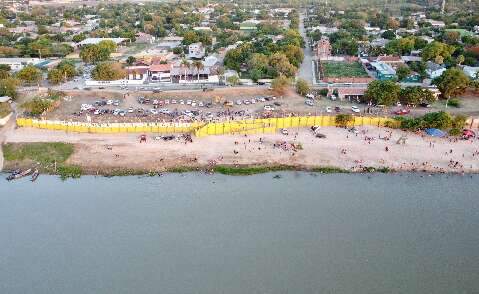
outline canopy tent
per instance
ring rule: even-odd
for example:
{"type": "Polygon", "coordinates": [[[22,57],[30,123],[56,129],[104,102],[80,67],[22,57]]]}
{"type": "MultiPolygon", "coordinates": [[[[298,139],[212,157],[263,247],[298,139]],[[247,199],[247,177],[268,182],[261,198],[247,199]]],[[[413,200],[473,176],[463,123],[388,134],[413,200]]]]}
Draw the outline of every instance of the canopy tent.
{"type": "Polygon", "coordinates": [[[428,128],[427,130],[426,128],[426,133],[431,136],[436,137],[442,137],[446,135],[446,133],[438,129],[434,128],[428,128]]]}

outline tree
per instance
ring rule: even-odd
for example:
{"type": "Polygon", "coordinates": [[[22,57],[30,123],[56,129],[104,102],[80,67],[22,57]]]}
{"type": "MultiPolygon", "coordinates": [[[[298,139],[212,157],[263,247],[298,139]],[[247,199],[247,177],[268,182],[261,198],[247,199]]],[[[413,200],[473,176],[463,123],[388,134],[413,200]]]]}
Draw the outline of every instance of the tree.
{"type": "Polygon", "coordinates": [[[400,87],[397,83],[388,80],[384,81],[376,80],[369,83],[367,89],[363,98],[367,102],[371,101],[375,104],[379,105],[383,105],[390,106],[394,104],[399,100],[400,87]]]}
{"type": "Polygon", "coordinates": [[[390,30],[387,30],[382,33],[381,37],[385,39],[392,40],[396,38],[396,33],[395,35],[394,31],[390,30]]]}
{"type": "Polygon", "coordinates": [[[227,83],[233,86],[236,86],[239,82],[239,77],[235,75],[231,76],[230,75],[227,79],[227,83]]]}
{"type": "Polygon", "coordinates": [[[422,87],[418,86],[414,86],[412,87],[408,87],[401,89],[400,94],[400,101],[402,104],[417,105],[421,103],[426,103],[424,102],[430,103],[434,101],[435,100],[435,96],[434,95],[431,91],[427,89],[423,89],[422,87]]]}
{"type": "Polygon", "coordinates": [[[19,82],[17,79],[10,77],[8,77],[8,78],[0,80],[0,96],[8,96],[14,99],[17,97],[17,91],[16,91],[18,84],[19,86],[19,82]]]}
{"type": "Polygon", "coordinates": [[[28,65],[22,69],[17,73],[17,78],[21,80],[23,83],[28,84],[32,84],[37,83],[41,80],[42,76],[42,74],[40,70],[32,65],[28,65]]]}
{"type": "Polygon", "coordinates": [[[459,65],[461,65],[465,60],[465,59],[464,55],[459,55],[456,59],[456,63],[459,65]]]}
{"type": "Polygon", "coordinates": [[[193,63],[193,67],[196,69],[197,73],[197,79],[199,83],[200,74],[200,72],[204,67],[204,66],[202,62],[198,60],[195,60],[193,63]]]}
{"type": "Polygon", "coordinates": [[[296,71],[296,67],[291,64],[290,63],[287,57],[284,53],[277,52],[277,53],[272,54],[270,58],[270,64],[274,70],[275,70],[277,75],[283,75],[287,77],[292,77],[294,76],[296,71]]]}
{"type": "Polygon", "coordinates": [[[287,45],[283,50],[284,53],[288,59],[291,64],[297,68],[300,66],[304,58],[304,54],[302,48],[299,47],[294,45],[287,45]]]}
{"type": "Polygon", "coordinates": [[[56,68],[49,70],[48,73],[48,81],[52,84],[57,84],[61,83],[64,79],[64,76],[62,71],[56,68]]]}
{"type": "Polygon", "coordinates": [[[433,60],[438,56],[442,56],[443,60],[449,58],[455,50],[455,47],[441,42],[433,41],[424,47],[421,54],[422,58],[424,61],[433,60]]]}
{"type": "Polygon", "coordinates": [[[290,79],[287,77],[283,75],[281,75],[272,80],[272,87],[274,91],[280,94],[283,94],[289,86],[290,84],[290,79]]]}
{"type": "Polygon", "coordinates": [[[129,56],[126,61],[126,62],[129,66],[133,65],[136,61],[136,58],[133,56],[129,56]]]}
{"type": "Polygon", "coordinates": [[[77,73],[75,66],[70,62],[65,60],[58,64],[56,68],[52,69],[48,72],[48,81],[53,84],[57,84],[71,79],[78,74],[77,73]]]}
{"type": "Polygon", "coordinates": [[[464,93],[467,88],[469,84],[469,79],[460,68],[451,68],[446,70],[443,74],[432,81],[433,84],[436,85],[441,93],[442,97],[447,99],[446,106],[447,108],[447,103],[451,97],[455,97],[459,95],[464,93]]]}
{"type": "Polygon", "coordinates": [[[121,64],[117,63],[104,62],[99,64],[93,69],[92,73],[92,77],[96,80],[102,80],[107,81],[118,80],[124,78],[126,75],[125,71],[122,68],[121,64]]]}
{"type": "Polygon", "coordinates": [[[298,94],[302,95],[306,95],[310,91],[310,87],[307,81],[303,79],[298,79],[296,83],[296,90],[298,94]]]}
{"type": "Polygon", "coordinates": [[[110,54],[116,51],[116,44],[112,41],[111,40],[100,41],[98,45],[87,45],[81,49],[80,54],[80,58],[86,63],[97,63],[102,61],[106,61],[110,58],[110,54]]]}
{"type": "Polygon", "coordinates": [[[396,70],[396,74],[398,78],[399,81],[401,81],[403,80],[411,74],[411,70],[408,66],[404,65],[400,65],[396,70]]]}

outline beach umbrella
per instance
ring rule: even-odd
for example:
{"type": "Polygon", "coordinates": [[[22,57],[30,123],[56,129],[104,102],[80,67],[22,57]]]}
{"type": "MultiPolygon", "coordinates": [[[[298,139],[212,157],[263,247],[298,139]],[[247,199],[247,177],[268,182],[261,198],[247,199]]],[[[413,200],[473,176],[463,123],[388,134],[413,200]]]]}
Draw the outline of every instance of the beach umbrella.
{"type": "Polygon", "coordinates": [[[442,131],[438,129],[434,128],[429,128],[425,130],[428,135],[435,137],[441,137],[445,136],[445,132],[442,131]]]}

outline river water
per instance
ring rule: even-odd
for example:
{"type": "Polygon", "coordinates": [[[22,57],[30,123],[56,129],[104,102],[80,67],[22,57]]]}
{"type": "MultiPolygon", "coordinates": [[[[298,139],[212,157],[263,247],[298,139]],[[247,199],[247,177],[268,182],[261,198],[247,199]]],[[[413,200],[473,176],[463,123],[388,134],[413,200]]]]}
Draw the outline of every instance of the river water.
{"type": "Polygon", "coordinates": [[[323,175],[305,173],[285,172],[280,179],[273,178],[274,173],[243,177],[195,174],[171,174],[160,177],[89,177],[61,182],[58,177],[41,176],[35,184],[25,179],[11,184],[0,178],[0,294],[78,294],[91,293],[114,294],[131,293],[142,294],[159,293],[163,294],[328,293],[382,294],[387,293],[479,293],[479,176],[424,175],[420,174],[368,175],[351,174],[323,175]]]}

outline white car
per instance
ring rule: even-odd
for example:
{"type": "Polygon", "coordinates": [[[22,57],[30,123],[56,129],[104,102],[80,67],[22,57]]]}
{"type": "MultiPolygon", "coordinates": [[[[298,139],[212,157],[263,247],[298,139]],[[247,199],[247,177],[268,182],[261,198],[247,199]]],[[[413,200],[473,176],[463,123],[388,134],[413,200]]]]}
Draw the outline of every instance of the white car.
{"type": "Polygon", "coordinates": [[[254,99],[251,99],[251,103],[254,104],[256,104],[256,99],[252,98],[254,99]]]}
{"type": "Polygon", "coordinates": [[[192,104],[192,100],[187,100],[186,103],[187,105],[191,105],[192,104]]]}
{"type": "Polygon", "coordinates": [[[237,100],[236,103],[237,105],[241,105],[242,103],[242,101],[241,100],[237,100]]]}
{"type": "Polygon", "coordinates": [[[133,113],[134,110],[133,107],[129,107],[128,109],[128,113],[133,113]]]}
{"type": "Polygon", "coordinates": [[[281,134],[286,135],[290,134],[289,133],[287,129],[282,129],[280,130],[281,134]]]}
{"type": "Polygon", "coordinates": [[[242,102],[246,105],[249,105],[250,103],[250,101],[249,100],[245,100],[242,102]]]}
{"type": "Polygon", "coordinates": [[[204,103],[200,101],[199,103],[198,101],[198,106],[201,107],[205,106],[204,105],[204,103]]]}
{"type": "Polygon", "coordinates": [[[177,102],[174,98],[172,101],[171,99],[171,104],[177,104],[177,102]]]}
{"type": "Polygon", "coordinates": [[[310,99],[314,99],[315,98],[313,94],[306,94],[306,98],[310,99]]]}
{"type": "Polygon", "coordinates": [[[168,99],[167,99],[163,102],[166,104],[170,104],[170,100],[168,99]]]}
{"type": "Polygon", "coordinates": [[[328,113],[332,113],[332,107],[328,106],[325,108],[326,113],[327,112],[328,113]]]}
{"type": "Polygon", "coordinates": [[[273,107],[270,105],[265,105],[264,108],[265,111],[274,111],[274,107],[273,107]]]}
{"type": "Polygon", "coordinates": [[[150,109],[150,113],[154,115],[158,114],[158,111],[155,109],[150,109]]]}
{"type": "Polygon", "coordinates": [[[113,100],[107,100],[107,105],[111,105],[115,102],[113,100]]]}
{"type": "Polygon", "coordinates": [[[314,106],[314,104],[313,100],[308,99],[308,100],[305,101],[305,104],[309,106],[314,106]]]}
{"type": "Polygon", "coordinates": [[[179,100],[179,104],[184,105],[185,104],[184,100],[179,100]]]}
{"type": "Polygon", "coordinates": [[[360,109],[356,106],[352,106],[351,109],[354,113],[360,113],[360,109]]]}

